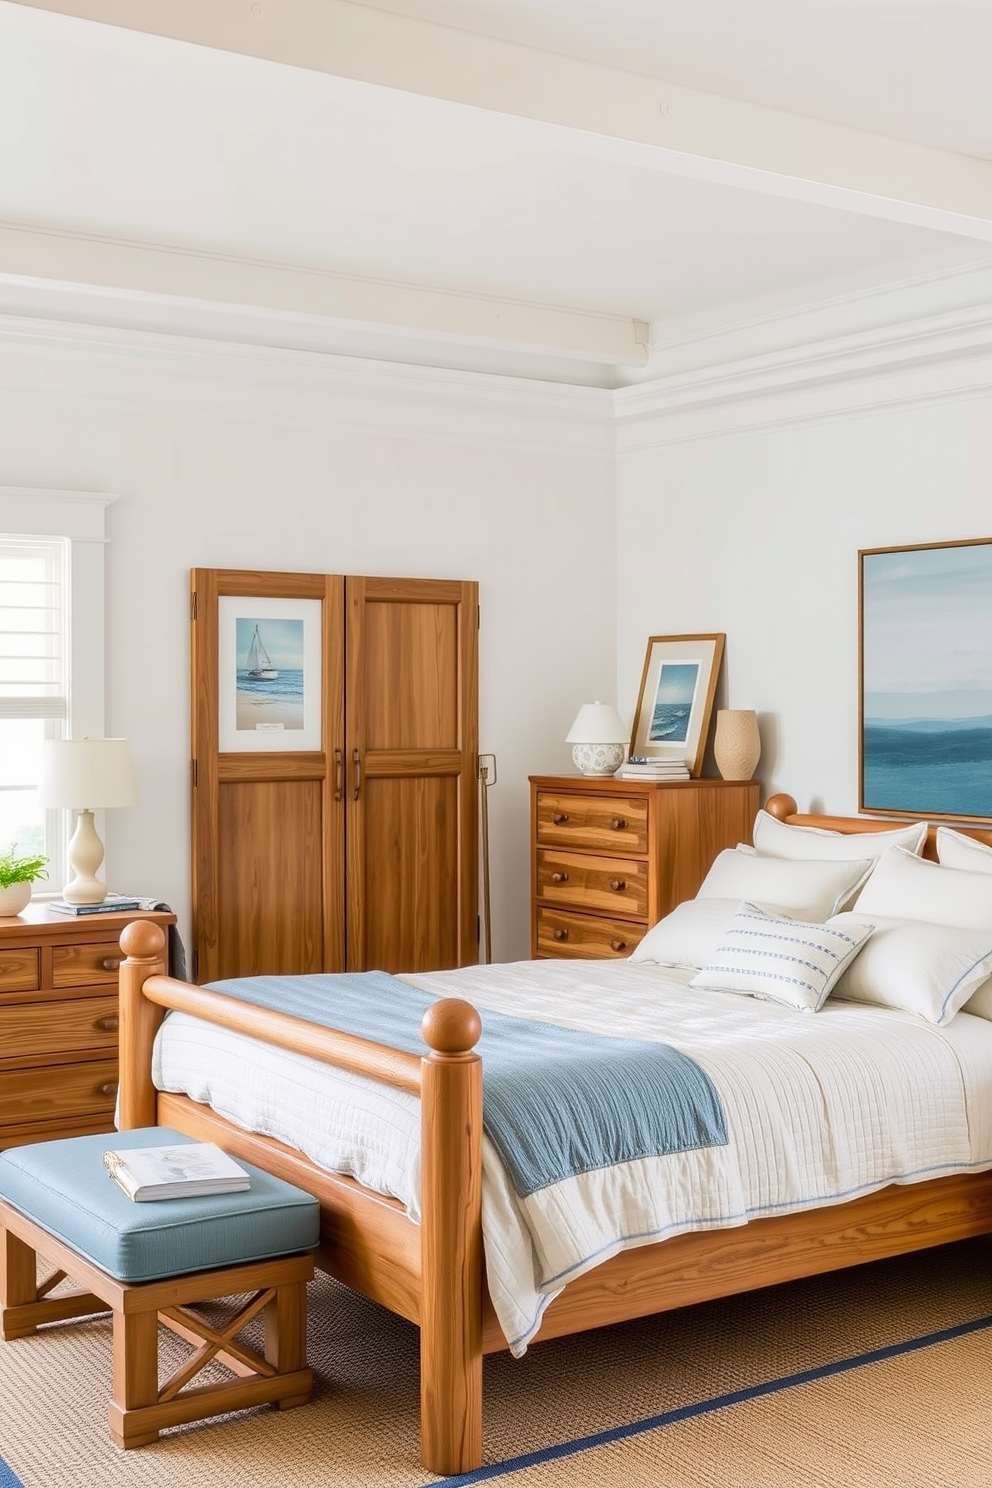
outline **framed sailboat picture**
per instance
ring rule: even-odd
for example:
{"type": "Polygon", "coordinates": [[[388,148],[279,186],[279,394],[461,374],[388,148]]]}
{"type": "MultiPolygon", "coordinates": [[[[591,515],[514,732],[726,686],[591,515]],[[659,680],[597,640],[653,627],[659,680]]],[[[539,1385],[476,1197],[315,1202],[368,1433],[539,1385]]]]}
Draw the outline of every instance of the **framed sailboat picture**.
{"type": "Polygon", "coordinates": [[[925,816],[945,820],[992,821],[992,538],[860,551],[860,809],[878,814],[925,816]]]}
{"type": "Polygon", "coordinates": [[[630,753],[632,757],[685,762],[692,777],[699,776],[702,769],[725,640],[724,634],[680,636],[653,636],[648,640],[632,734],[630,753]]]}
{"type": "Polygon", "coordinates": [[[218,603],[219,682],[219,747],[222,752],[275,752],[319,750],[321,746],[321,604],[319,600],[220,596],[218,603]]]}

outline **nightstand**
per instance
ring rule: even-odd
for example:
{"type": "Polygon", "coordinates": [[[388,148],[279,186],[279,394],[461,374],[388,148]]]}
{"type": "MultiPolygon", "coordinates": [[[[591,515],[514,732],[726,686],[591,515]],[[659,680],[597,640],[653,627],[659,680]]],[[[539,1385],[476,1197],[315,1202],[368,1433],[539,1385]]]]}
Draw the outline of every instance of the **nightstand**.
{"type": "Polygon", "coordinates": [[[760,800],[759,783],[705,779],[671,782],[628,782],[609,777],[531,776],[532,874],[531,953],[533,957],[611,958],[629,955],[650,926],[684,900],[692,898],[720,850],[749,842],[760,800]]]}
{"type": "Polygon", "coordinates": [[[147,918],[167,928],[176,917],[164,912],[111,912],[74,916],[56,914],[40,904],[29,906],[20,916],[0,918],[0,1149],[55,1138],[113,1130],[118,1074],[118,995],[119,937],[124,927],[134,919],[147,918]]]}

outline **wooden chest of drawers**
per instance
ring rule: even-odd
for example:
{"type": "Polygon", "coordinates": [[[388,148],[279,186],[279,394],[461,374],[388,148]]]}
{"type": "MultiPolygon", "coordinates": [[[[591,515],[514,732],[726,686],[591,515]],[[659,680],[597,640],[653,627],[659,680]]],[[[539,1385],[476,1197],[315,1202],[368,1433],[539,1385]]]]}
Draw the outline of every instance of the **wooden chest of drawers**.
{"type": "Polygon", "coordinates": [[[531,776],[532,872],[531,954],[535,957],[624,957],[631,952],[649,927],[678,904],[694,895],[719,850],[749,841],[761,794],[758,783],[710,780],[646,783],[577,776],[531,776]]]}
{"type": "Polygon", "coordinates": [[[0,919],[0,1148],[72,1135],[112,1130],[117,1088],[119,936],[126,924],[136,918],[149,918],[165,927],[176,922],[171,913],[105,913],[75,917],[58,915],[39,905],[30,907],[20,916],[0,919]]]}

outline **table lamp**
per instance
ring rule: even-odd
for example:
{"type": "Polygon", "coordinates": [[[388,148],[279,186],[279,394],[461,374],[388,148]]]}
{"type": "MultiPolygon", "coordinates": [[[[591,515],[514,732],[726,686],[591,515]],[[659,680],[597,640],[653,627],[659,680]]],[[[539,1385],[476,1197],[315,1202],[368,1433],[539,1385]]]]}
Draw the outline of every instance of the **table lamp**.
{"type": "Polygon", "coordinates": [[[90,905],[102,903],[107,894],[107,886],[95,876],[104,856],[104,846],[94,826],[94,810],[137,804],[136,786],[128,742],[124,739],[83,739],[76,740],[49,740],[45,742],[38,793],[42,807],[78,810],[78,819],[69,847],[69,864],[73,875],[63,888],[63,898],[69,904],[90,905]]]}
{"type": "Polygon", "coordinates": [[[566,737],[566,741],[572,744],[573,761],[582,774],[593,776],[611,776],[624,761],[629,732],[614,706],[597,701],[582,706],[566,737]]]}

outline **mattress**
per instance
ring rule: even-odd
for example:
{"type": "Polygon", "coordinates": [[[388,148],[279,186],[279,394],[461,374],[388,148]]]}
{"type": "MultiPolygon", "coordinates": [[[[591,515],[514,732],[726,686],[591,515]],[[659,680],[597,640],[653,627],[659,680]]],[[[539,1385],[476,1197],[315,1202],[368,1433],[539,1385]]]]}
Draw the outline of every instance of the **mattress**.
{"type": "MultiPolygon", "coordinates": [[[[736,995],[688,987],[693,972],[623,961],[542,960],[405,976],[401,979],[438,997],[461,996],[486,1009],[616,1037],[664,1041],[696,1061],[714,1083],[725,1110],[727,1145],[639,1159],[569,1178],[523,1200],[516,1196],[492,1144],[483,1139],[483,1230],[488,1280],[496,1314],[513,1354],[522,1354],[539,1327],[544,1309],[568,1282],[619,1251],[686,1232],[741,1225],[757,1218],[851,1199],[888,1185],[992,1167],[992,1023],[962,1012],[940,1029],[910,1014],[831,999],[814,1015],[736,995]]],[[[286,1142],[317,1163],[400,1200],[414,1222],[420,1217],[419,1102],[416,1097],[172,1012],[157,1035],[152,1077],[158,1089],[188,1094],[242,1127],[286,1142]]]]}

